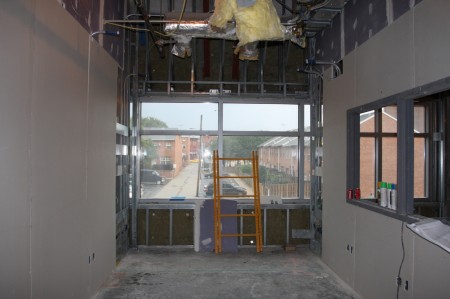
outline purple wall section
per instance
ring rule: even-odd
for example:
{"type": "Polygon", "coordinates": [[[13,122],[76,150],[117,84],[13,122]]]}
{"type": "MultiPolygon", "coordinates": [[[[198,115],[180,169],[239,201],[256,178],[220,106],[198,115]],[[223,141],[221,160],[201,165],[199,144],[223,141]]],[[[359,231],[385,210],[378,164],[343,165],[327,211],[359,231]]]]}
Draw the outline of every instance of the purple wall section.
{"type": "MultiPolygon", "coordinates": [[[[410,9],[410,1],[401,1],[393,0],[394,17],[394,21],[396,19],[402,15],[410,9]]],[[[414,6],[421,2],[423,1],[421,0],[415,0],[414,6]]]]}
{"type": "MultiPolygon", "coordinates": [[[[332,25],[316,35],[316,59],[326,61],[339,61],[346,55],[362,44],[388,25],[388,14],[386,1],[362,0],[349,0],[345,5],[343,14],[337,14],[332,21],[332,25]],[[344,38],[344,47],[342,47],[342,38],[344,38]],[[343,27],[341,19],[344,16],[343,27]]],[[[392,0],[392,12],[394,20],[408,11],[414,6],[421,2],[422,0],[409,1],[405,0],[400,1],[392,0]]]]}
{"type": "Polygon", "coordinates": [[[366,41],[382,29],[387,26],[388,23],[386,9],[386,1],[355,1],[350,0],[346,5],[344,11],[344,21],[345,43],[345,54],[347,54],[366,41]]]}
{"type": "Polygon", "coordinates": [[[322,32],[318,33],[317,37],[316,46],[316,51],[315,55],[317,60],[328,61],[340,61],[342,56],[341,51],[341,19],[339,14],[333,20],[331,26],[325,28],[322,32]]]}
{"type": "MultiPolygon", "coordinates": [[[[200,211],[200,246],[199,250],[202,252],[210,252],[214,251],[215,244],[214,237],[214,218],[213,199],[207,201],[206,199],[200,211]]],[[[234,217],[224,217],[222,220],[222,233],[237,233],[237,219],[234,217]]],[[[227,237],[222,239],[222,252],[238,252],[237,237],[227,237]]],[[[221,214],[237,214],[237,203],[233,200],[221,200],[221,214]]]]}
{"type": "Polygon", "coordinates": [[[100,1],[80,0],[61,0],[63,6],[80,24],[84,28],[90,33],[98,30],[99,26],[100,1]]]}
{"type": "MultiPolygon", "coordinates": [[[[105,36],[103,46],[108,53],[118,62],[120,66],[124,67],[124,42],[124,30],[118,27],[115,27],[111,25],[105,25],[104,29],[107,30],[120,31],[120,37],[109,36],[105,36]]],[[[124,1],[105,1],[104,10],[104,20],[111,20],[124,19],[125,13],[124,1]]]]}
{"type": "MultiPolygon", "coordinates": [[[[62,5],[80,24],[89,34],[101,29],[110,30],[116,30],[119,28],[114,28],[110,26],[103,28],[103,19],[122,19],[124,18],[124,1],[120,0],[112,0],[104,1],[104,7],[100,8],[100,1],[84,0],[60,0],[62,5]],[[104,15],[100,21],[101,12],[103,9],[104,15]]],[[[123,66],[123,30],[120,29],[120,36],[118,37],[104,35],[103,40],[103,48],[118,62],[120,66],[123,66]]],[[[98,41],[98,35],[94,38],[98,41]]]]}

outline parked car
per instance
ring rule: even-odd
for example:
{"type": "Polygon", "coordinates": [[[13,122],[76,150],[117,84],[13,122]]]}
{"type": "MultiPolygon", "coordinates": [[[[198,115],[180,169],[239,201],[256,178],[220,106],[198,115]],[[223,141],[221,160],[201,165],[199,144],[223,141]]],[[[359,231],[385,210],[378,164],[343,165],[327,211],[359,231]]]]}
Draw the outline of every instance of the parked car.
{"type": "Polygon", "coordinates": [[[165,182],[165,178],[161,176],[158,172],[154,170],[142,169],[140,179],[141,179],[141,183],[151,183],[162,184],[165,182]]]}
{"type": "MultiPolygon", "coordinates": [[[[230,183],[224,182],[222,184],[221,190],[223,195],[247,195],[247,191],[246,188],[244,188],[238,185],[230,183]]],[[[212,196],[214,191],[214,188],[213,183],[209,183],[209,184],[204,186],[204,191],[206,196],[212,196]]]]}

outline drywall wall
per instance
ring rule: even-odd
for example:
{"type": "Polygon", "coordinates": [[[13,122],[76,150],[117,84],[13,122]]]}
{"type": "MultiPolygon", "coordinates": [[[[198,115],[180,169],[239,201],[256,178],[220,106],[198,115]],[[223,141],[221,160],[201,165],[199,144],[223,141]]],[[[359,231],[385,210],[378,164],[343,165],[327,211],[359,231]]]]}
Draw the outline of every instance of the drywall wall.
{"type": "Polygon", "coordinates": [[[90,43],[88,34],[57,1],[0,1],[0,24],[3,31],[0,55],[1,67],[0,152],[0,257],[2,266],[0,272],[0,298],[90,298],[115,267],[115,214],[114,210],[115,142],[115,122],[117,63],[94,41],[90,43]],[[88,77],[88,55],[90,51],[90,73],[88,77]]]}
{"type": "Polygon", "coordinates": [[[2,34],[2,46],[0,52],[0,61],[2,61],[0,87],[0,102],[2,106],[0,110],[0,235],[1,239],[0,250],[0,255],[2,267],[0,267],[0,283],[1,297],[10,298],[29,298],[31,294],[29,268],[30,261],[29,252],[30,244],[29,237],[30,219],[30,167],[28,158],[30,145],[30,126],[31,104],[30,100],[32,79],[29,70],[31,59],[30,49],[32,45],[32,19],[18,17],[18,10],[12,1],[1,1],[0,6],[0,20],[1,28],[15,28],[15,30],[4,30],[2,34]]]}
{"type": "Polygon", "coordinates": [[[399,298],[448,298],[450,291],[450,270],[450,256],[444,251],[415,235],[405,227],[402,235],[402,222],[346,203],[345,199],[346,145],[346,110],[379,99],[450,76],[450,61],[447,57],[450,50],[450,43],[447,37],[450,33],[450,20],[444,17],[445,12],[450,11],[450,1],[422,1],[410,10],[363,44],[344,57],[344,74],[334,80],[324,80],[324,183],[323,228],[323,260],[364,298],[396,298],[395,278],[402,259],[401,238],[403,234],[406,257],[402,269],[401,277],[409,282],[409,289],[400,288],[399,298]],[[346,249],[348,242],[354,246],[354,253],[349,253],[346,249]]]}

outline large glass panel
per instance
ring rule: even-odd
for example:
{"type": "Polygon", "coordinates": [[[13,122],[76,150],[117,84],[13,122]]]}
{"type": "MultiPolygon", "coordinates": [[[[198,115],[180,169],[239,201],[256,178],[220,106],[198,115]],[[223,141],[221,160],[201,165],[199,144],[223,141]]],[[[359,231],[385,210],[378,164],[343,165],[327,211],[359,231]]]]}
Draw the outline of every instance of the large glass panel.
{"type": "MultiPolygon", "coordinates": [[[[298,137],[264,136],[226,136],[224,139],[224,157],[241,158],[251,158],[251,151],[257,151],[259,159],[259,175],[261,202],[262,204],[275,203],[281,203],[281,199],[298,197],[298,137]]],[[[252,175],[252,165],[247,161],[237,159],[236,161],[226,161],[224,171],[231,175],[252,175]]],[[[231,183],[247,189],[247,194],[253,194],[253,187],[251,179],[230,179],[231,183]]]]}
{"type": "Polygon", "coordinates": [[[415,136],[414,141],[414,198],[423,198],[427,197],[427,170],[426,166],[427,156],[427,136],[422,134],[428,132],[426,123],[427,119],[426,114],[427,110],[425,106],[419,103],[415,103],[414,108],[414,132],[415,136]]]}
{"type": "Polygon", "coordinates": [[[165,128],[179,130],[218,130],[218,113],[217,104],[213,103],[142,103],[142,110],[141,129],[160,129],[165,128]]]}
{"type": "MultiPolygon", "coordinates": [[[[305,137],[304,140],[304,175],[303,173],[304,179],[303,183],[304,185],[304,198],[311,198],[311,137],[305,137]]],[[[316,158],[321,159],[321,156],[316,158]]],[[[322,165],[317,165],[320,166],[322,165]]]]}
{"type": "Polygon", "coordinates": [[[388,106],[383,108],[382,109],[382,113],[381,115],[382,119],[381,118],[382,124],[382,132],[385,133],[397,133],[397,106],[388,106]]]}
{"type": "Polygon", "coordinates": [[[304,128],[305,132],[310,132],[311,130],[311,112],[310,105],[304,105],[304,128]]]}
{"type": "Polygon", "coordinates": [[[375,113],[373,110],[371,111],[365,112],[360,114],[360,132],[375,132],[375,116],[374,118],[375,113]]]}
{"type": "Polygon", "coordinates": [[[298,105],[266,104],[224,104],[224,130],[235,131],[291,131],[298,130],[298,105]]]}
{"type": "Polygon", "coordinates": [[[393,137],[384,137],[382,140],[382,177],[381,181],[391,183],[397,184],[397,138],[393,137]]]}
{"type": "Polygon", "coordinates": [[[425,133],[426,131],[426,110],[424,106],[420,106],[416,105],[414,107],[414,132],[417,133],[425,133]]]}
{"type": "Polygon", "coordinates": [[[141,138],[141,146],[140,150],[141,162],[140,166],[141,198],[177,198],[181,197],[188,198],[205,197],[203,186],[212,179],[210,177],[212,166],[212,151],[217,149],[217,136],[208,136],[176,135],[169,136],[161,135],[143,135],[141,138]]]}
{"type": "Polygon", "coordinates": [[[425,166],[426,160],[426,147],[425,138],[416,137],[414,140],[414,198],[422,198],[426,197],[426,170],[425,166]]]}
{"type": "Polygon", "coordinates": [[[360,140],[360,182],[361,198],[375,198],[376,195],[375,190],[375,160],[375,137],[362,137],[360,140]]]}

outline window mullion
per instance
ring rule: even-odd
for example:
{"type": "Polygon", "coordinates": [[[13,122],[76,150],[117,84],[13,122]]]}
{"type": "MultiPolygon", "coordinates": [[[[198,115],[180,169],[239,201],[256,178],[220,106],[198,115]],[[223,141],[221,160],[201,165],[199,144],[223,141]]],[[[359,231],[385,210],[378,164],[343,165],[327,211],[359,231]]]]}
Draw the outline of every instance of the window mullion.
{"type": "Polygon", "coordinates": [[[413,101],[407,100],[403,100],[397,102],[398,112],[398,124],[397,157],[398,157],[397,161],[398,195],[397,210],[400,215],[407,215],[413,213],[413,206],[414,194],[413,194],[414,178],[414,105],[413,101]]]}

